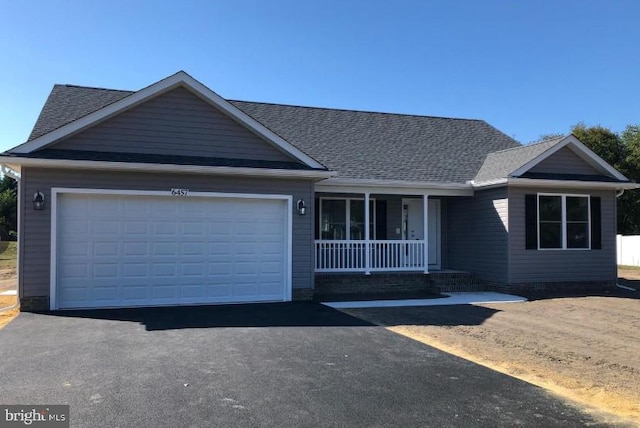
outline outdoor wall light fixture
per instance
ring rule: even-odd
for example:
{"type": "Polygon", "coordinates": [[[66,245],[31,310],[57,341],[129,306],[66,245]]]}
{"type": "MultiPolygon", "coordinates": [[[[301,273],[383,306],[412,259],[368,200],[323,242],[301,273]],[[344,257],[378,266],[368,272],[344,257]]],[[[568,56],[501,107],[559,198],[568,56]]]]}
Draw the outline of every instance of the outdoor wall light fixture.
{"type": "Polygon", "coordinates": [[[305,203],[303,199],[301,199],[297,201],[297,211],[299,215],[305,215],[306,213],[306,208],[305,203]]]}
{"type": "Polygon", "coordinates": [[[45,197],[44,193],[38,191],[34,194],[33,201],[33,209],[36,210],[43,210],[45,207],[45,197]]]}

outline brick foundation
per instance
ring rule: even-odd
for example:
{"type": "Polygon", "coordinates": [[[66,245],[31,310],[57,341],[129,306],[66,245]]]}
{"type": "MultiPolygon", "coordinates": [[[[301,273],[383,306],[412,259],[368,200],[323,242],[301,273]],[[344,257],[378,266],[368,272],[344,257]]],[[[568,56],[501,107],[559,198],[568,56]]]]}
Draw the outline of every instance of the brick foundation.
{"type": "Polygon", "coordinates": [[[20,310],[23,312],[28,312],[49,311],[49,298],[45,296],[39,296],[35,297],[20,297],[20,310]]]}
{"type": "Polygon", "coordinates": [[[365,275],[361,273],[341,273],[337,274],[316,274],[315,281],[315,295],[350,294],[401,293],[437,293],[437,291],[430,281],[428,274],[418,273],[373,273],[370,275],[365,275]]]}
{"type": "Polygon", "coordinates": [[[486,285],[477,280],[473,274],[466,272],[437,272],[437,271],[430,274],[430,278],[432,285],[436,287],[441,292],[465,292],[484,291],[487,289],[486,285]]]}
{"type": "Polygon", "coordinates": [[[313,300],[314,294],[314,290],[309,288],[301,289],[295,289],[295,287],[292,291],[292,300],[295,301],[309,301],[313,300]]]}

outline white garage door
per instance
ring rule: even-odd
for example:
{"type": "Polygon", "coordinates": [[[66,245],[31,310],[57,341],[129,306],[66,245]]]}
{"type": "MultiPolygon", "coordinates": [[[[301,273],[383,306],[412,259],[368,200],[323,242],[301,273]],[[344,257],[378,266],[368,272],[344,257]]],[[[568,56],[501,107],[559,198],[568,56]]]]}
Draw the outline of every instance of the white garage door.
{"type": "Polygon", "coordinates": [[[287,263],[288,235],[286,201],[281,199],[254,199],[189,196],[185,197],[80,194],[60,193],[57,200],[56,262],[55,285],[58,308],[120,307],[159,305],[280,301],[289,299],[287,263]]]}

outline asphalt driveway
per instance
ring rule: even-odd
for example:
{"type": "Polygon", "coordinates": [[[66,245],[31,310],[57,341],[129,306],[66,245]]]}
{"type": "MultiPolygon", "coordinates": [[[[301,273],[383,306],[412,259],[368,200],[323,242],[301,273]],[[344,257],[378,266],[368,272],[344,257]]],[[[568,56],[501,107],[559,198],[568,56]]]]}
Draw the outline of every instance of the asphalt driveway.
{"type": "Polygon", "coordinates": [[[536,387],[444,353],[321,305],[307,303],[59,312],[54,314],[23,313],[0,332],[0,404],[70,404],[72,426],[112,427],[317,426],[572,426],[598,425],[591,416],[536,387]]]}

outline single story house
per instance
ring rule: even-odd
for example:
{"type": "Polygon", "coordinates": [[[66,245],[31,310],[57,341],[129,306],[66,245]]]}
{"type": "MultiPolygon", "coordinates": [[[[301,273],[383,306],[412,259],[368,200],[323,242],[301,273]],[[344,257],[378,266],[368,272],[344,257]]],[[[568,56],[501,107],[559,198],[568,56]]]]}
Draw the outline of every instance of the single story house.
{"type": "Polygon", "coordinates": [[[431,275],[465,273],[483,286],[504,289],[613,286],[616,279],[616,197],[624,190],[638,187],[571,135],[524,146],[483,121],[319,108],[226,100],[182,71],[136,92],[55,84],[27,141],[0,155],[3,171],[19,179],[19,296],[24,310],[282,301],[311,298],[317,292],[409,290],[429,283],[431,275]]]}

